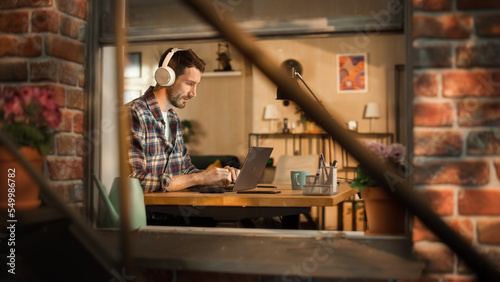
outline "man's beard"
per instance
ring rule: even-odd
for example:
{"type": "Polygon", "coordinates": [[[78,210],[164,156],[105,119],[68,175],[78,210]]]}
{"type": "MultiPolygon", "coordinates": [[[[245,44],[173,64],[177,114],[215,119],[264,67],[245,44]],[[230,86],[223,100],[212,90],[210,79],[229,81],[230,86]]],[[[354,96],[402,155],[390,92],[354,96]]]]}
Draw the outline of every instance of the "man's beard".
{"type": "Polygon", "coordinates": [[[178,95],[174,95],[172,96],[168,95],[168,98],[170,102],[174,107],[182,109],[186,106],[187,100],[184,104],[184,99],[190,100],[189,96],[178,95]]]}

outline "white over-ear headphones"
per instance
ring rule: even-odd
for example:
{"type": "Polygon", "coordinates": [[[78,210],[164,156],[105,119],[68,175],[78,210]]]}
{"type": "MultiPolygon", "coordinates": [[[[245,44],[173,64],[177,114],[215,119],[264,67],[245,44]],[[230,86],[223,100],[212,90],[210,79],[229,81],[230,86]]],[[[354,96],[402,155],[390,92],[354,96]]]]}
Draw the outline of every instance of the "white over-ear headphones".
{"type": "Polygon", "coordinates": [[[182,51],[182,49],[174,48],[166,55],[166,56],[161,67],[158,68],[155,73],[155,79],[157,83],[161,86],[170,86],[175,82],[176,76],[174,71],[170,66],[169,68],[168,64],[174,54],[178,51],[182,51]]]}

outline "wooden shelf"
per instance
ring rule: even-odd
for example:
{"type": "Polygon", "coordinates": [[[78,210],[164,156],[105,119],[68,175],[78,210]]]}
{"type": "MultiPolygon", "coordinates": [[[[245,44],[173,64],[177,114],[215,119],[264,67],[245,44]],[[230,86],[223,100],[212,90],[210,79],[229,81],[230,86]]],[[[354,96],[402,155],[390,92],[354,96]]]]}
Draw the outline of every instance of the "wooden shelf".
{"type": "Polygon", "coordinates": [[[218,72],[208,72],[202,73],[202,77],[230,77],[241,76],[241,71],[220,71],[218,72]]]}

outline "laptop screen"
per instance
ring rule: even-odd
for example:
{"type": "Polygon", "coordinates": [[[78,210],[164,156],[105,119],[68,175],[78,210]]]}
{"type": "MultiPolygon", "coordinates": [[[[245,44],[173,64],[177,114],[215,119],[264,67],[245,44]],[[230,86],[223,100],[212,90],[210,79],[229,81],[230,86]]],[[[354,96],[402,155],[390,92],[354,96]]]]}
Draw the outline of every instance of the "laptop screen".
{"type": "Polygon", "coordinates": [[[235,182],[234,186],[233,191],[239,191],[252,189],[256,187],[263,173],[270,156],[274,148],[262,147],[251,147],[247,155],[238,177],[235,182]]]}

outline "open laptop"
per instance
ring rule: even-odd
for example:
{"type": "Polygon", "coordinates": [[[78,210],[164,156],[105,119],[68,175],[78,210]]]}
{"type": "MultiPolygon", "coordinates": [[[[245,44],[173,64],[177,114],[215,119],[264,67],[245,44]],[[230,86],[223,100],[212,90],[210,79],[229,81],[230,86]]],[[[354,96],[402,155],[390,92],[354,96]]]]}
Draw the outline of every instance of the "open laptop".
{"type": "MultiPolygon", "coordinates": [[[[248,153],[238,176],[234,184],[224,189],[227,191],[243,191],[252,189],[257,187],[258,182],[260,179],[263,173],[270,156],[274,148],[262,147],[251,147],[248,153]]],[[[211,187],[205,186],[200,188],[200,192],[211,193],[216,193],[216,187],[211,187]],[[212,189],[213,191],[209,191],[212,189]]]]}

